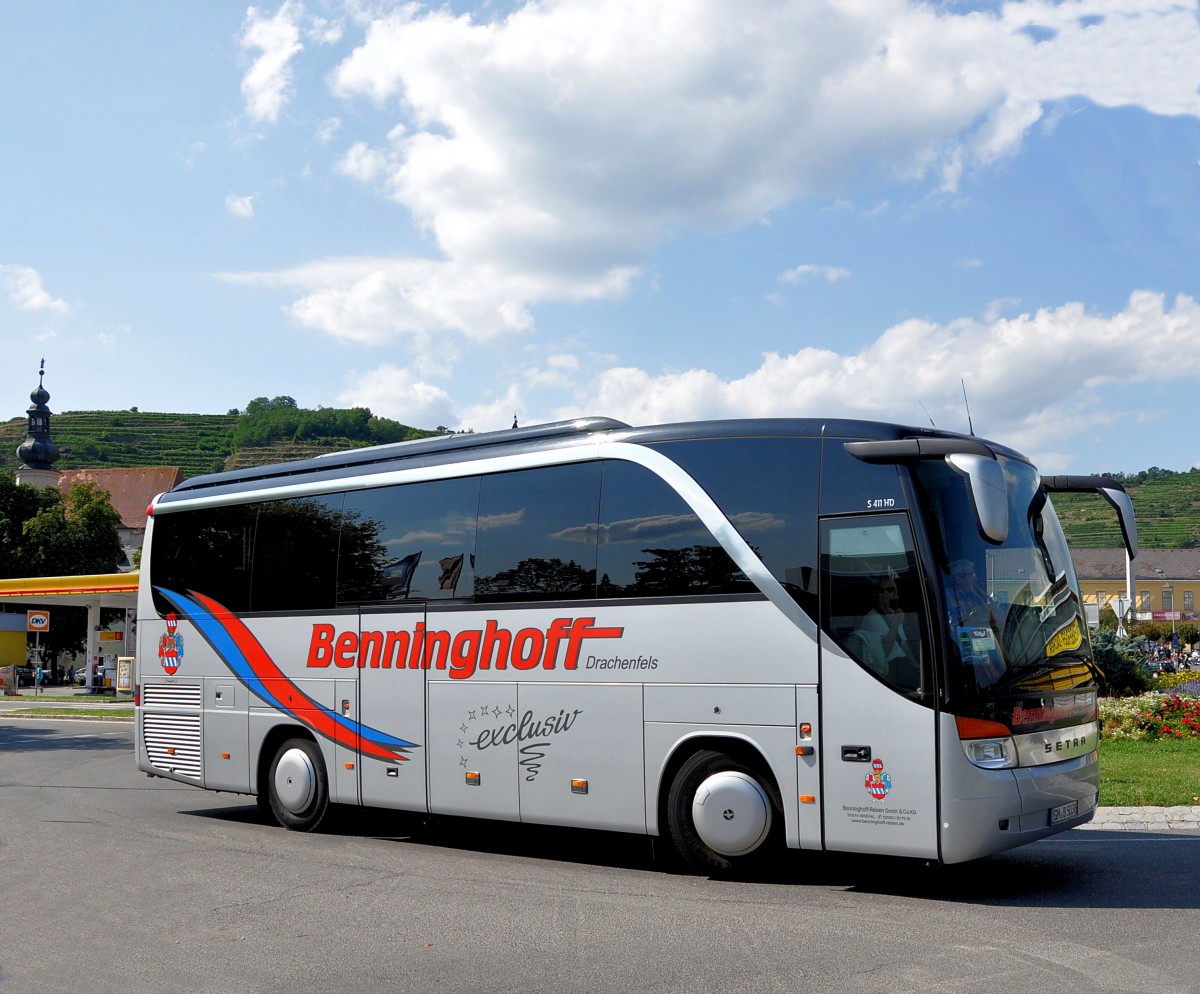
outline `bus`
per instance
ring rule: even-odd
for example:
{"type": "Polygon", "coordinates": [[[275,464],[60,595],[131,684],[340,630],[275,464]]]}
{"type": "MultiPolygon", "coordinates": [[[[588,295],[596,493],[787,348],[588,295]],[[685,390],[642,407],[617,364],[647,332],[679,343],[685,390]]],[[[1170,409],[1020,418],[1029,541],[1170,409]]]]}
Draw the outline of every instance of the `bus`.
{"type": "Polygon", "coordinates": [[[1098,798],[1097,676],[1070,553],[1050,498],[1055,490],[1097,491],[1116,509],[1132,559],[1137,534],[1129,495],[1107,477],[1043,477],[1019,452],[971,435],[866,421],[789,419],[728,420],[639,427],[600,417],[483,433],[439,436],[194,478],[155,498],[149,509],[137,607],[136,763],[143,772],[212,790],[255,796],[261,809],[290,830],[314,830],[332,804],[664,836],[692,867],[719,874],[791,849],[886,854],[952,863],[996,853],[1089,822],[1098,798]]]}

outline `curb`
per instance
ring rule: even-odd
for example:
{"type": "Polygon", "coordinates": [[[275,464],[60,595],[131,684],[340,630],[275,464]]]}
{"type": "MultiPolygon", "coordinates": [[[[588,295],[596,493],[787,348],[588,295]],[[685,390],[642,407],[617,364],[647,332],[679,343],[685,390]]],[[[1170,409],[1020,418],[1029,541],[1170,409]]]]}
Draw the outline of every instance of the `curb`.
{"type": "Polygon", "coordinates": [[[1079,827],[1084,830],[1158,832],[1185,831],[1200,831],[1200,806],[1180,806],[1163,807],[1143,806],[1099,807],[1092,821],[1079,827]]]}

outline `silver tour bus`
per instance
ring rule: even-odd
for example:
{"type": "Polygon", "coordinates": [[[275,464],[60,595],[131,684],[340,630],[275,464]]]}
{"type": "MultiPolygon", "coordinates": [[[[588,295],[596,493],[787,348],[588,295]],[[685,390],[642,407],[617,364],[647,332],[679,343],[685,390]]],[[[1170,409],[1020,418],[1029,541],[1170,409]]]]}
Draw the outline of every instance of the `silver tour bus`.
{"type": "Polygon", "coordinates": [[[190,479],[152,502],[143,554],[138,609],[136,760],[141,771],[207,789],[251,795],[286,828],[313,830],[331,803],[666,836],[693,867],[722,872],[788,847],[962,861],[1008,849],[1088,822],[1098,801],[1097,681],[1075,573],[1048,491],[1097,490],[1117,509],[1131,556],[1137,554],[1132,505],[1118,483],[1098,477],[1042,477],[1020,453],[976,437],[882,423],[788,419],[701,422],[643,428],[599,417],[492,433],[443,436],[190,479]]]}

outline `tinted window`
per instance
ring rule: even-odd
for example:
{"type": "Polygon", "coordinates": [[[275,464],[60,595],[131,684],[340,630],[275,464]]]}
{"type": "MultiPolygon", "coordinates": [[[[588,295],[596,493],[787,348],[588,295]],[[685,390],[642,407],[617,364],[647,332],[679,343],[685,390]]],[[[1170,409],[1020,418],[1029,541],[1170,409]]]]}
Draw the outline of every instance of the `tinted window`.
{"type": "MultiPolygon", "coordinates": [[[[250,610],[251,566],[257,505],[242,504],[224,507],[164,514],[155,517],[152,542],[151,581],[154,588],[163,587],[179,593],[200,592],[212,598],[232,612],[241,613],[250,610]]],[[[173,608],[155,594],[156,610],[164,615],[173,608]]]]}
{"type": "Polygon", "coordinates": [[[886,683],[920,700],[932,699],[931,657],[925,627],[924,600],[911,531],[907,519],[900,514],[828,520],[823,523],[823,563],[825,615],[822,628],[857,662],[886,683]]]}
{"type": "Polygon", "coordinates": [[[339,602],[471,597],[474,583],[474,551],[480,478],[473,477],[374,489],[347,494],[343,515],[338,588],[339,602]]]}
{"type": "Polygon", "coordinates": [[[271,501],[259,505],[252,576],[251,611],[327,610],[333,607],[337,569],[338,538],[343,496],[339,494],[326,497],[271,501]]]}
{"type": "Polygon", "coordinates": [[[737,592],[753,589],[732,560],[682,498],[658,476],[638,464],[610,460],[605,465],[601,498],[598,595],[604,597],[692,595],[737,592]]]}
{"type": "Polygon", "coordinates": [[[594,596],[596,580],[596,531],[600,482],[599,462],[519,471],[483,477],[480,496],[477,551],[476,601],[588,598],[594,596]]]}
{"type": "Polygon", "coordinates": [[[670,442],[654,446],[697,480],[775,577],[810,614],[816,618],[817,515],[820,439],[812,438],[762,437],[738,437],[670,442]]]}

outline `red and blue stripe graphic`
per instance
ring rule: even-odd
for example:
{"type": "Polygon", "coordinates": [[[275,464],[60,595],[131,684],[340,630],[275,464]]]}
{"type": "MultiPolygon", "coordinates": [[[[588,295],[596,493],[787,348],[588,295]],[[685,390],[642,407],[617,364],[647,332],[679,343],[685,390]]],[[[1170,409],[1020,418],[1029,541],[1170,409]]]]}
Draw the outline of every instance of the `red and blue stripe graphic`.
{"type": "Polygon", "coordinates": [[[309,697],[284,674],[246,625],[230,611],[211,598],[193,591],[190,596],[159,587],[157,591],[176,608],[180,615],[190,621],[240,682],[261,699],[327,739],[367,757],[388,761],[407,761],[404,753],[417,746],[413,743],[362,724],[336,712],[309,697]]]}

